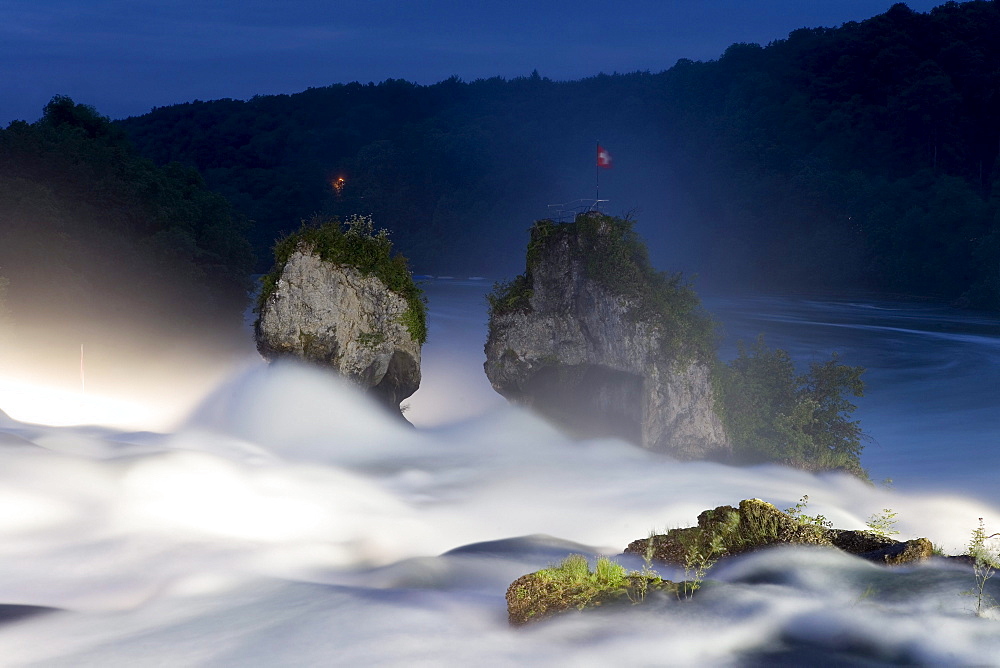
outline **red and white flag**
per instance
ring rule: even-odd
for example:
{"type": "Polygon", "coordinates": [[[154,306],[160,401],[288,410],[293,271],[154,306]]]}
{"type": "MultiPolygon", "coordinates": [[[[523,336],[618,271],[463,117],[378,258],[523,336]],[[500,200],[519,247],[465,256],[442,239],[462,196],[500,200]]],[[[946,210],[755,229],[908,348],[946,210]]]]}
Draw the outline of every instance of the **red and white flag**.
{"type": "Polygon", "coordinates": [[[597,166],[602,168],[609,169],[612,167],[612,158],[609,152],[604,148],[599,145],[597,147],[597,166]]]}

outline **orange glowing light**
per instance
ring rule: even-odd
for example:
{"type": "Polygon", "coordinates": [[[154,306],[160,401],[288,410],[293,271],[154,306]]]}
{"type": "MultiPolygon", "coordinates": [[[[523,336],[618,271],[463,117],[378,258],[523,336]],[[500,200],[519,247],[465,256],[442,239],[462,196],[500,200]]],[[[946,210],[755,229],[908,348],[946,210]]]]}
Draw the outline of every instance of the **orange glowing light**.
{"type": "Polygon", "coordinates": [[[341,194],[345,185],[345,180],[343,177],[339,177],[332,181],[332,186],[337,195],[341,194]]]}

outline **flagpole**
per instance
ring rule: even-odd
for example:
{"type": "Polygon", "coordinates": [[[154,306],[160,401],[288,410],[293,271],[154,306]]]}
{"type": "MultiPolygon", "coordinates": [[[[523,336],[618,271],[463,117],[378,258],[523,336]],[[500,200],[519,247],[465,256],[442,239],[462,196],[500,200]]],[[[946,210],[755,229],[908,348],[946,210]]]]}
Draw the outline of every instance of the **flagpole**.
{"type": "Polygon", "coordinates": [[[600,163],[599,159],[600,143],[598,139],[595,154],[595,182],[596,186],[595,191],[595,210],[599,209],[599,185],[600,163]]]}

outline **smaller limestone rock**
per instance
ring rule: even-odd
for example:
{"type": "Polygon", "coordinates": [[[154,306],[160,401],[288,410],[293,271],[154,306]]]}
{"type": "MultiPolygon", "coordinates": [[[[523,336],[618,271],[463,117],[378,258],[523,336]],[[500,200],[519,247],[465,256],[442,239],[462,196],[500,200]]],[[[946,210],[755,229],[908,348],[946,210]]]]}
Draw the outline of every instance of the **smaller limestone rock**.
{"type": "MultiPolygon", "coordinates": [[[[255,329],[256,344],[261,355],[269,361],[288,356],[330,369],[368,391],[386,405],[398,411],[400,402],[419,388],[422,335],[414,331],[414,321],[423,326],[422,302],[390,289],[374,270],[356,267],[345,261],[323,257],[316,247],[319,243],[307,237],[286,242],[287,257],[278,258],[272,287],[262,300],[255,329]]],[[[396,271],[388,256],[389,244],[383,237],[343,234],[334,222],[324,227],[303,229],[314,234],[328,234],[335,242],[369,244],[384,252],[386,262],[396,271]]],[[[419,293],[406,272],[405,278],[414,292],[419,293]]]]}

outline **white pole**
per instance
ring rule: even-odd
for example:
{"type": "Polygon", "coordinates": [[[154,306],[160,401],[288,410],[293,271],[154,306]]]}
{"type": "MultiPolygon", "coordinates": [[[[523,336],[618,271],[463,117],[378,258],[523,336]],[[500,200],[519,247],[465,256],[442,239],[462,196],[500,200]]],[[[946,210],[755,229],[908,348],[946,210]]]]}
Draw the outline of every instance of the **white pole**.
{"type": "Polygon", "coordinates": [[[595,203],[594,207],[596,211],[599,207],[599,182],[600,166],[599,162],[600,144],[599,139],[597,142],[597,154],[595,157],[595,182],[596,186],[595,199],[595,203]]]}

